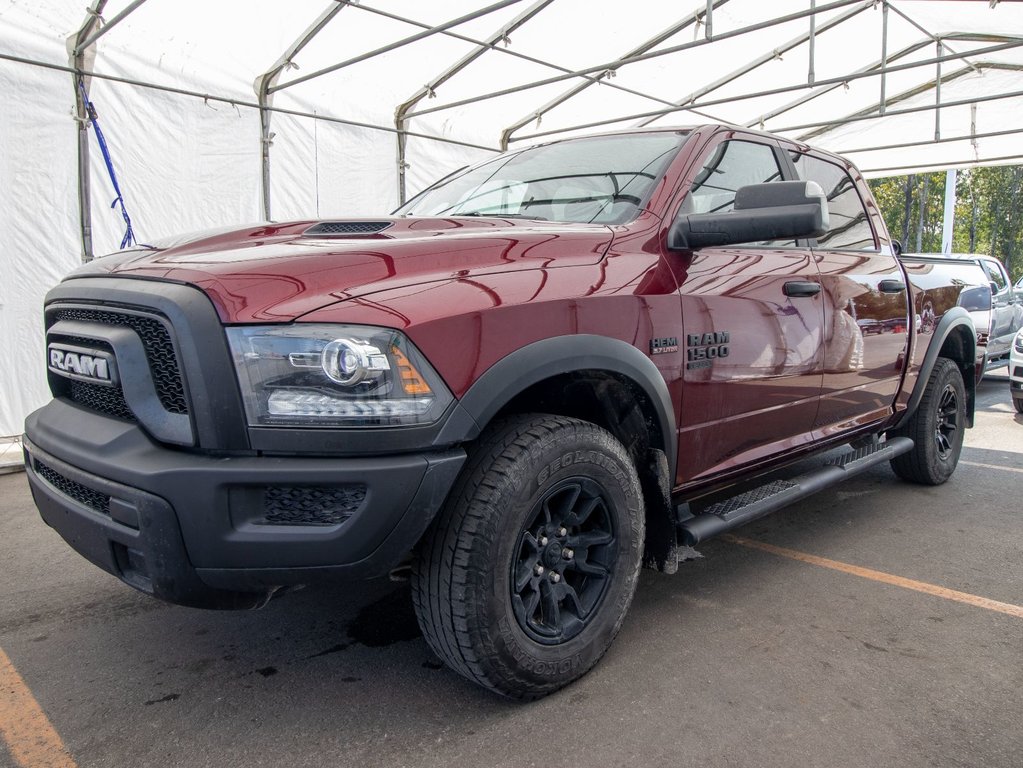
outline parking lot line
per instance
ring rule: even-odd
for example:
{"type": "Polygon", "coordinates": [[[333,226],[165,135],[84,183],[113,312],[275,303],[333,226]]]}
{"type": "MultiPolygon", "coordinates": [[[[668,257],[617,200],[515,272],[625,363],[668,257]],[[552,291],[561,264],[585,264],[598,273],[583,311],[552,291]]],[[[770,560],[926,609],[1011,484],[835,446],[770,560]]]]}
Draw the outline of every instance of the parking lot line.
{"type": "Polygon", "coordinates": [[[726,533],[721,538],[732,543],[792,559],[872,580],[1002,613],[1023,619],[1023,606],[1005,603],[923,582],[918,581],[793,550],[758,541],[732,535],[726,533]]]}
{"type": "Polygon", "coordinates": [[[69,755],[62,741],[22,678],[4,651],[0,647],[0,734],[16,764],[22,768],[76,768],[76,763],[69,755]]]}
{"type": "Polygon", "coordinates": [[[993,469],[1023,474],[1023,469],[1011,467],[968,461],[964,460],[960,460],[959,463],[965,465],[982,468],[993,469]]]}

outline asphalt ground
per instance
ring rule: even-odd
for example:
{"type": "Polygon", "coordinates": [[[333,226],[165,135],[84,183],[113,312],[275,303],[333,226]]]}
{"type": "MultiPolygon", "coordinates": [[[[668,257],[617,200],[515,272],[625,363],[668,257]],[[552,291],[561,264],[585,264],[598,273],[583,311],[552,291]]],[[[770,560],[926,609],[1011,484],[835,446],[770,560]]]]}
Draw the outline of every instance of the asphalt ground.
{"type": "Polygon", "coordinates": [[[674,577],[645,571],[626,625],[602,663],[578,683],[537,703],[516,704],[501,700],[442,668],[419,635],[407,585],[383,582],[291,592],[257,612],[210,612],[167,606],[135,592],[76,556],[36,515],[22,473],[0,479],[0,766],[218,766],[744,766],[953,766],[1019,768],[1023,761],[1023,419],[1012,410],[1006,377],[995,373],[981,383],[977,428],[969,432],[960,467],[947,485],[930,489],[902,483],[884,466],[705,545],[674,577]]]}

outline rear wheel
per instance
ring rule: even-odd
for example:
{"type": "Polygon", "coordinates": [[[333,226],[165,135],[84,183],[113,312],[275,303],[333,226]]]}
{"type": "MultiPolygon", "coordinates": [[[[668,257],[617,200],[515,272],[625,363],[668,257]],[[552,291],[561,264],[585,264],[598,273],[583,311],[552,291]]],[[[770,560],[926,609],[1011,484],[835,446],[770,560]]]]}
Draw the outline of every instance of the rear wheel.
{"type": "Polygon", "coordinates": [[[894,434],[911,437],[915,448],[891,461],[892,469],[903,479],[923,484],[934,485],[942,484],[951,476],[957,465],[962,448],[966,425],[966,392],[961,373],[957,365],[950,359],[940,357],[931,373],[923,396],[916,411],[905,426],[894,434]]]}
{"type": "Polygon", "coordinates": [[[644,537],[644,516],[639,481],[625,448],[610,434],[593,424],[563,417],[531,415],[502,421],[486,431],[471,452],[470,460],[447,503],[421,545],[411,582],[418,619],[430,646],[451,668],[473,681],[511,698],[533,699],[554,691],[583,675],[600,659],[621,627],[637,583],[644,537]]]}
{"type": "Polygon", "coordinates": [[[1023,398],[1013,398],[1013,404],[1015,408],[1018,413],[1023,413],[1023,398]]]}

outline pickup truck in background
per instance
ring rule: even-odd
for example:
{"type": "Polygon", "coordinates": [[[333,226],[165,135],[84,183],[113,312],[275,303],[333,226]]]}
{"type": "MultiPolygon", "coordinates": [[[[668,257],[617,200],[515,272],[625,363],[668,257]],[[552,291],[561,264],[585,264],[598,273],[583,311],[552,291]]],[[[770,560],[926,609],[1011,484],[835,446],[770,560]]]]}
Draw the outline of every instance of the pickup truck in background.
{"type": "Polygon", "coordinates": [[[939,260],[955,265],[960,279],[976,286],[981,285],[989,287],[990,301],[986,302],[982,290],[965,291],[960,300],[960,305],[966,307],[974,318],[979,340],[986,348],[988,370],[1007,365],[1014,337],[1023,326],[1023,297],[1013,285],[1004,265],[995,258],[980,254],[903,254],[899,257],[907,264],[924,264],[939,260]],[[979,274],[982,282],[976,282],[979,274]]]}
{"type": "Polygon", "coordinates": [[[412,600],[429,646],[456,672],[503,695],[526,700],[545,695],[581,676],[598,661],[622,625],[643,565],[674,573],[682,550],[886,461],[908,481],[938,486],[952,475],[971,419],[985,354],[961,295],[969,286],[946,261],[903,266],[861,174],[843,158],[774,136],[723,124],[572,138],[508,153],[443,179],[388,217],[264,224],[111,255],[74,271],[46,297],[47,368],[54,400],[27,418],[24,445],[28,477],[42,517],[79,553],[133,587],[165,600],[200,607],[255,607],[290,585],[381,576],[411,559],[412,600]],[[828,463],[784,480],[765,474],[827,450],[828,463]]]}

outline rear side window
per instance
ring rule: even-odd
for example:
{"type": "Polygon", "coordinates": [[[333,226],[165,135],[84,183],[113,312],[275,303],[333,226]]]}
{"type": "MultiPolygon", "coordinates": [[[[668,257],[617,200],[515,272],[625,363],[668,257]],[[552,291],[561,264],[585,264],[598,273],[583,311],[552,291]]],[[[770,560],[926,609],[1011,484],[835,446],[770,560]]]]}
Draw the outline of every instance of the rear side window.
{"type": "Polygon", "coordinates": [[[873,250],[877,247],[864,205],[849,174],[839,166],[812,156],[794,152],[790,155],[801,180],[811,180],[817,182],[825,192],[829,206],[829,231],[817,239],[818,246],[831,249],[873,250]]]}

